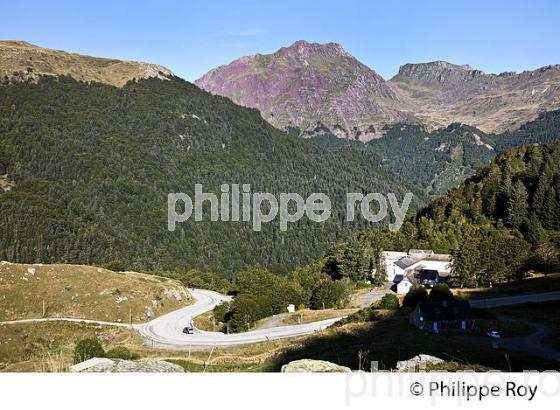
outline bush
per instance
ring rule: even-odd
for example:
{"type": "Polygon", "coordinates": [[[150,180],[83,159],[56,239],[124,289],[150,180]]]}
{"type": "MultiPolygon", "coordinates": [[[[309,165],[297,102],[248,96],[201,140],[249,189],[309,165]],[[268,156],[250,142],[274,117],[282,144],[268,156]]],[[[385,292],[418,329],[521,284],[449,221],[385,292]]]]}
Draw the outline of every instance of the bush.
{"type": "Polygon", "coordinates": [[[138,358],[138,355],[132,352],[127,348],[123,346],[118,346],[114,348],[109,350],[105,353],[105,357],[126,360],[134,360],[138,358]]]}
{"type": "Polygon", "coordinates": [[[391,293],[389,293],[384,295],[377,306],[377,308],[382,309],[392,309],[390,310],[398,309],[400,306],[399,300],[397,296],[391,293]]]}
{"type": "Polygon", "coordinates": [[[123,262],[118,260],[115,260],[108,263],[107,263],[102,266],[103,268],[117,272],[122,272],[126,270],[126,266],[123,262]]]}
{"type": "Polygon", "coordinates": [[[413,285],[409,291],[405,296],[403,303],[403,307],[410,307],[414,308],[419,303],[428,300],[428,294],[424,286],[420,285],[413,285]]]}
{"type": "Polygon", "coordinates": [[[455,298],[448,285],[446,284],[436,284],[432,289],[430,292],[429,296],[429,300],[431,301],[435,301],[454,300],[455,298]]]}
{"type": "Polygon", "coordinates": [[[370,288],[373,286],[370,283],[362,280],[355,282],[355,288],[358,289],[365,289],[370,288]]]}
{"type": "Polygon", "coordinates": [[[231,309],[231,304],[227,302],[224,302],[214,307],[213,312],[214,318],[219,322],[225,323],[228,319],[229,314],[231,309]]]}
{"type": "Polygon", "coordinates": [[[329,327],[339,327],[351,323],[360,323],[371,322],[376,321],[381,319],[380,313],[375,311],[371,308],[364,308],[334,323],[329,327]]]}
{"type": "Polygon", "coordinates": [[[105,353],[103,347],[97,339],[89,338],[91,339],[83,339],[77,342],[74,351],[74,363],[79,363],[92,358],[97,357],[104,357],[105,353]]]}
{"type": "Polygon", "coordinates": [[[166,274],[165,276],[180,280],[183,284],[185,286],[189,288],[197,288],[213,290],[220,293],[228,294],[234,290],[232,285],[229,280],[214,273],[210,272],[204,272],[194,269],[186,273],[166,274]]]}
{"type": "Polygon", "coordinates": [[[313,289],[310,301],[310,309],[319,309],[334,308],[343,303],[345,296],[346,289],[343,280],[334,281],[329,278],[318,283],[313,289]]]}

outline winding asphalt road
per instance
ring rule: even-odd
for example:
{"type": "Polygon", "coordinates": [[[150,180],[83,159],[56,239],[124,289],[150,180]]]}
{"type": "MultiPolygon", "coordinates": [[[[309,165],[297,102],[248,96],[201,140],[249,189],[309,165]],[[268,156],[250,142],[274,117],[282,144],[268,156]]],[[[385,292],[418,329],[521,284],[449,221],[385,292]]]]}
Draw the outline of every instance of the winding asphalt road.
{"type": "MultiPolygon", "coordinates": [[[[207,332],[194,328],[194,334],[183,334],[182,329],[192,323],[193,318],[211,310],[217,305],[231,298],[213,291],[192,288],[191,293],[195,300],[195,303],[161,316],[147,323],[131,325],[147,340],[148,345],[155,347],[169,349],[182,349],[195,347],[204,347],[227,346],[256,343],[265,341],[304,335],[316,332],[326,328],[342,318],[341,317],[305,324],[285,326],[280,326],[227,335],[220,332],[207,332]]],[[[529,294],[516,296],[470,301],[473,307],[487,308],[521,304],[528,302],[538,302],[560,300],[560,292],[547,292],[549,293],[529,294]]],[[[79,322],[124,327],[130,327],[130,324],[71,318],[42,318],[0,322],[0,324],[10,324],[55,321],[79,322]]]]}
{"type": "Polygon", "coordinates": [[[182,329],[191,323],[193,318],[208,311],[221,302],[229,299],[228,297],[213,291],[195,289],[190,292],[197,301],[193,304],[159,317],[145,324],[136,326],[140,334],[146,338],[152,346],[161,348],[174,349],[183,349],[191,347],[203,347],[228,346],[254,343],[309,334],[324,329],[342,318],[341,317],[300,325],[280,326],[227,335],[220,332],[208,332],[194,328],[194,334],[183,334],[182,329]]]}
{"type": "MultiPolygon", "coordinates": [[[[198,289],[190,289],[190,293],[194,297],[195,303],[166,314],[146,323],[132,325],[146,340],[148,346],[169,349],[179,349],[238,345],[255,343],[278,339],[304,335],[316,332],[324,329],[343,317],[339,317],[306,324],[275,327],[234,334],[226,334],[219,332],[208,332],[200,330],[195,327],[193,334],[186,334],[182,332],[183,328],[192,324],[192,320],[197,316],[209,311],[222,302],[232,300],[229,297],[213,291],[198,289]]],[[[62,321],[124,327],[131,327],[130,324],[74,318],[38,318],[0,322],[2,324],[32,323],[54,321],[62,321]]]]}

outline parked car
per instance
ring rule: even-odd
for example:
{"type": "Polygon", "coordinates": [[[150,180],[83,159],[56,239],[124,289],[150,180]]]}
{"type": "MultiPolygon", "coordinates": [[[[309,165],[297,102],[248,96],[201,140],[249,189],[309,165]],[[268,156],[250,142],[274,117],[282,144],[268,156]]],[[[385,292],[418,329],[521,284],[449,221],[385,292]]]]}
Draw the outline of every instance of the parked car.
{"type": "Polygon", "coordinates": [[[486,333],[487,336],[494,339],[500,339],[501,337],[500,333],[497,331],[490,331],[486,333]]]}
{"type": "Polygon", "coordinates": [[[191,326],[187,326],[183,328],[183,333],[188,334],[193,334],[194,332],[194,328],[191,326]]]}

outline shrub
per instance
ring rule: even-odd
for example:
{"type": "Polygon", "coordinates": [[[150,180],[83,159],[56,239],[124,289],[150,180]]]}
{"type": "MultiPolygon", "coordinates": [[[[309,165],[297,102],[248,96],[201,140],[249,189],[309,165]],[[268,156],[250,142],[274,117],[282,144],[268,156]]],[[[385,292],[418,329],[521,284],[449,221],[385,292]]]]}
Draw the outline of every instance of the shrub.
{"type": "Polygon", "coordinates": [[[104,357],[105,353],[103,347],[97,339],[89,338],[91,339],[83,339],[78,341],[74,349],[74,363],[79,363],[92,358],[97,357],[104,357]]]}
{"type": "Polygon", "coordinates": [[[410,307],[414,308],[419,303],[428,300],[428,294],[424,286],[420,285],[413,285],[409,291],[405,296],[403,303],[403,307],[410,307]]]}
{"type": "Polygon", "coordinates": [[[310,305],[311,309],[321,309],[338,307],[336,306],[340,303],[341,304],[345,297],[345,293],[346,289],[343,280],[334,281],[329,278],[318,283],[313,289],[310,301],[310,305]]]}
{"type": "Polygon", "coordinates": [[[122,272],[126,270],[126,266],[123,262],[118,260],[115,260],[108,263],[107,263],[102,266],[103,268],[117,272],[122,272]]]}
{"type": "Polygon", "coordinates": [[[391,293],[389,293],[384,295],[377,306],[377,308],[382,309],[392,309],[390,310],[398,309],[400,306],[399,300],[397,296],[391,293]]]}
{"type": "Polygon", "coordinates": [[[431,301],[435,301],[454,300],[455,298],[448,285],[446,284],[436,284],[432,289],[430,292],[429,296],[429,300],[431,301]]]}
{"type": "Polygon", "coordinates": [[[360,323],[371,322],[375,321],[380,320],[381,317],[379,312],[377,312],[371,308],[364,308],[334,323],[329,327],[339,327],[351,323],[360,323]]]}
{"type": "Polygon", "coordinates": [[[127,348],[123,346],[118,346],[109,350],[105,353],[105,357],[126,360],[133,360],[138,358],[137,354],[132,352],[127,348]]]}
{"type": "Polygon", "coordinates": [[[370,283],[363,280],[362,280],[355,282],[355,288],[358,289],[364,289],[371,288],[372,286],[370,283]]]}
{"type": "Polygon", "coordinates": [[[213,312],[214,318],[219,322],[227,322],[231,307],[231,303],[225,302],[214,307],[213,312]]]}

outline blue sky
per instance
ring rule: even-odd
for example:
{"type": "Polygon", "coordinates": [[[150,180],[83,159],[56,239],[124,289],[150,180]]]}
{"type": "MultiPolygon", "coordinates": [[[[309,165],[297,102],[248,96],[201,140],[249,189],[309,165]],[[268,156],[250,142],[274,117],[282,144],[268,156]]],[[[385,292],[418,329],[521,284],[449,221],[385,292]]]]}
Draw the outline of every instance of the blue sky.
{"type": "Polygon", "coordinates": [[[299,39],[318,42],[338,42],[353,55],[386,78],[393,77],[400,65],[411,62],[442,60],[460,64],[467,63],[486,72],[520,71],[560,62],[560,2],[556,0],[506,1],[428,1],[294,1],[290,0],[274,1],[169,1],[161,2],[121,1],[29,1],[23,2],[0,0],[0,39],[20,39],[42,46],[98,56],[145,61],[163,64],[185,79],[194,80],[212,68],[229,62],[243,55],[272,52],[299,39]]]}

